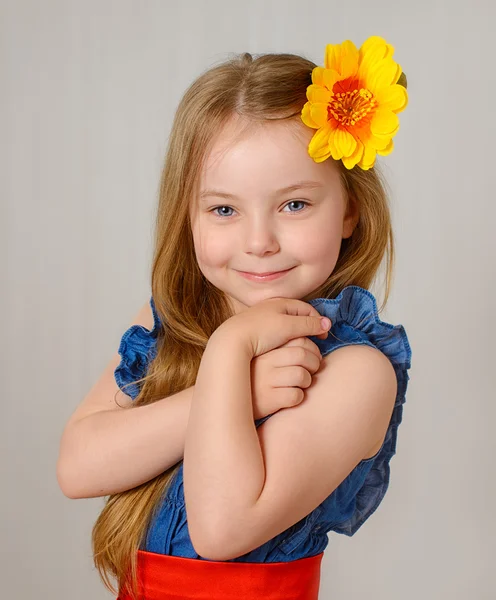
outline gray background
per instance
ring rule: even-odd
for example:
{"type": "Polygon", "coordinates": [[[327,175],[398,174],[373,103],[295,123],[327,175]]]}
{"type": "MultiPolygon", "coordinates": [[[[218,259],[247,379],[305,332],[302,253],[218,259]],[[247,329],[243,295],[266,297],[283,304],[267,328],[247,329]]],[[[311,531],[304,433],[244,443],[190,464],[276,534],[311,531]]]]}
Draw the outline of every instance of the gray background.
{"type": "Polygon", "coordinates": [[[495,518],[494,448],[495,392],[490,377],[494,374],[495,220],[494,196],[495,76],[493,34],[496,11],[492,2],[377,0],[292,2],[276,0],[185,2],[112,0],[54,1],[3,1],[0,5],[0,174],[2,266],[2,412],[1,425],[2,489],[0,510],[2,527],[1,598],[78,600],[110,598],[91,564],[90,532],[104,499],[69,500],[58,488],[55,469],[60,436],[67,419],[100,375],[134,314],[149,296],[152,230],[159,176],[174,109],[187,86],[201,71],[235,52],[296,52],[322,65],[325,45],[351,39],[358,47],[371,35],[381,35],[395,47],[395,57],[408,76],[409,107],[402,113],[394,153],[379,159],[390,184],[398,255],[393,292],[384,319],[405,325],[413,348],[411,377],[388,494],[374,516],[352,539],[332,533],[322,564],[322,600],[457,600],[494,598],[495,518]]]}

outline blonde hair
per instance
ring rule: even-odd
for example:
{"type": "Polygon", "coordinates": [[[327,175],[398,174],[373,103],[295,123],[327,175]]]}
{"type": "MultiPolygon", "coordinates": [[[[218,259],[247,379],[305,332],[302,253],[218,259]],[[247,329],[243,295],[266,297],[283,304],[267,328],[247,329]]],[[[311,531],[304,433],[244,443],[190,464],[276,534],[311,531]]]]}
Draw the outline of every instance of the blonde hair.
{"type": "MultiPolygon", "coordinates": [[[[175,115],[161,178],[151,279],[152,294],[162,325],[158,333],[156,358],[149,364],[146,376],[139,380],[140,392],[130,409],[157,401],[194,385],[204,349],[211,335],[232,313],[225,295],[204,277],[196,261],[188,207],[195,196],[205,158],[217,134],[232,116],[239,115],[253,123],[276,119],[299,119],[315,64],[303,57],[290,54],[267,54],[254,57],[244,52],[210,69],[197,78],[185,93],[175,115]]],[[[351,237],[343,240],[335,269],[321,287],[313,292],[314,297],[335,298],[346,285],[357,285],[367,289],[373,281],[386,254],[386,287],[383,308],[389,295],[394,258],[393,236],[386,184],[376,166],[366,171],[358,167],[349,170],[338,160],[342,186],[348,199],[353,197],[359,206],[359,218],[351,237]]],[[[181,465],[181,461],[160,475],[133,489],[109,496],[91,532],[94,562],[105,586],[114,593],[118,592],[109,579],[114,576],[119,587],[137,596],[137,552],[144,540],[150,522],[170,486],[173,477],[181,465]]]]}

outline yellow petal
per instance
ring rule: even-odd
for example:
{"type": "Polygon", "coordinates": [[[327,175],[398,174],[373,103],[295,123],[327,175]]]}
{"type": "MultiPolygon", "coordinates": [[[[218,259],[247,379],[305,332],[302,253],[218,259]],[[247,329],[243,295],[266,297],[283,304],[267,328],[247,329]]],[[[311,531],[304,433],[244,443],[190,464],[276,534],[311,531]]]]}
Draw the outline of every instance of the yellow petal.
{"type": "MultiPolygon", "coordinates": [[[[324,143],[319,146],[317,145],[311,147],[311,156],[315,159],[321,158],[323,156],[329,156],[331,152],[331,149],[328,143],[324,143]]],[[[324,135],[324,132],[321,131],[321,135],[324,135]]],[[[327,141],[329,140],[327,132],[327,141]]],[[[310,144],[308,149],[310,150],[310,144]]],[[[316,133],[314,136],[315,137],[316,133]]]]}
{"type": "Polygon", "coordinates": [[[342,54],[341,75],[344,80],[350,77],[355,76],[358,70],[358,57],[359,59],[358,51],[354,43],[348,40],[342,44],[343,52],[342,54]]]}
{"type": "Polygon", "coordinates": [[[346,40],[341,44],[329,44],[326,46],[324,63],[326,69],[331,69],[339,73],[342,80],[356,74],[358,67],[358,62],[359,56],[358,51],[354,43],[350,40],[346,40]]]}
{"type": "Polygon", "coordinates": [[[386,148],[390,141],[390,135],[381,136],[379,137],[375,135],[370,133],[367,138],[367,142],[370,146],[378,151],[386,148]]]}
{"type": "Polygon", "coordinates": [[[312,138],[310,142],[308,147],[308,151],[310,156],[318,155],[322,153],[322,150],[326,150],[329,146],[329,134],[331,130],[330,124],[327,123],[317,131],[312,138]]]}
{"type": "Polygon", "coordinates": [[[399,117],[393,112],[387,108],[379,107],[375,112],[371,120],[370,127],[371,133],[379,137],[387,135],[392,136],[399,130],[399,117]]]}
{"type": "Polygon", "coordinates": [[[394,49],[392,45],[387,43],[385,39],[381,36],[371,36],[362,44],[361,49],[365,52],[370,48],[376,45],[380,45],[380,46],[384,47],[384,53],[383,57],[392,56],[394,49]]]}
{"type": "Polygon", "coordinates": [[[365,76],[365,87],[375,95],[378,91],[385,87],[389,87],[395,83],[395,78],[397,75],[397,64],[390,58],[379,61],[368,70],[365,76]]]}
{"type": "Polygon", "coordinates": [[[374,166],[376,158],[376,150],[371,147],[366,145],[364,151],[363,157],[358,164],[362,169],[367,170],[374,166]]]}
{"type": "Polygon", "coordinates": [[[304,106],[301,113],[301,118],[304,124],[312,128],[318,129],[319,125],[315,123],[311,117],[310,110],[311,106],[311,102],[307,102],[304,106]]]}
{"type": "Polygon", "coordinates": [[[333,141],[340,155],[348,157],[355,151],[357,143],[355,139],[352,134],[342,127],[338,127],[334,132],[332,136],[333,141]]]}
{"type": "Polygon", "coordinates": [[[315,159],[315,160],[320,159],[324,157],[329,157],[331,153],[329,148],[328,146],[324,146],[320,148],[318,152],[314,152],[311,157],[315,159]]]}
{"type": "Polygon", "coordinates": [[[352,155],[348,157],[342,157],[342,161],[344,165],[347,169],[352,169],[361,159],[363,155],[364,150],[364,146],[361,141],[357,139],[357,143],[356,148],[352,155]]]}
{"type": "Polygon", "coordinates": [[[323,78],[324,84],[332,93],[335,83],[342,80],[342,78],[338,72],[334,70],[328,69],[323,70],[323,78]]]}
{"type": "Polygon", "coordinates": [[[342,158],[342,154],[334,143],[333,135],[335,131],[336,127],[331,121],[325,127],[320,130],[319,134],[319,138],[315,140],[316,144],[311,150],[311,155],[315,157],[319,157],[324,155],[329,156],[329,152],[333,159],[338,160],[342,158]]]}
{"type": "Polygon", "coordinates": [[[394,55],[394,47],[386,42],[386,40],[381,36],[370,36],[362,45],[359,50],[359,59],[361,63],[368,57],[370,58],[375,56],[378,60],[394,55]]]}
{"type": "Polygon", "coordinates": [[[356,165],[358,161],[354,162],[356,161],[350,157],[349,158],[345,157],[343,157],[342,161],[345,167],[349,170],[350,170],[356,165]]]}
{"type": "Polygon", "coordinates": [[[329,149],[331,153],[332,158],[335,160],[340,160],[343,156],[342,152],[340,150],[336,145],[334,141],[334,133],[336,129],[339,126],[336,126],[331,129],[331,132],[329,136],[329,149]]]}
{"type": "Polygon", "coordinates": [[[312,103],[323,103],[328,104],[332,98],[332,94],[329,90],[324,87],[317,85],[312,84],[307,87],[307,92],[306,92],[308,100],[312,103]]]}
{"type": "Polygon", "coordinates": [[[316,123],[318,127],[324,126],[328,121],[327,104],[318,103],[316,104],[310,104],[310,115],[312,120],[316,123]]]}
{"type": "Polygon", "coordinates": [[[389,154],[393,151],[394,147],[394,144],[393,139],[391,139],[388,144],[385,148],[381,150],[377,150],[377,153],[384,156],[389,154]]]}
{"type": "Polygon", "coordinates": [[[384,88],[375,93],[375,98],[378,102],[380,107],[386,108],[396,113],[398,113],[405,109],[408,103],[408,95],[407,90],[402,86],[397,84],[384,88]]]}
{"type": "Polygon", "coordinates": [[[390,45],[380,36],[372,36],[363,43],[359,51],[359,59],[358,76],[362,81],[366,79],[367,74],[378,62],[387,57],[392,56],[394,52],[394,48],[390,45]]]}
{"type": "Polygon", "coordinates": [[[324,161],[328,159],[330,157],[330,153],[328,152],[326,152],[326,153],[318,157],[314,157],[315,162],[319,163],[324,161]]]}
{"type": "Polygon", "coordinates": [[[312,71],[312,84],[324,86],[324,83],[323,74],[325,70],[323,67],[317,66],[312,71]]]}

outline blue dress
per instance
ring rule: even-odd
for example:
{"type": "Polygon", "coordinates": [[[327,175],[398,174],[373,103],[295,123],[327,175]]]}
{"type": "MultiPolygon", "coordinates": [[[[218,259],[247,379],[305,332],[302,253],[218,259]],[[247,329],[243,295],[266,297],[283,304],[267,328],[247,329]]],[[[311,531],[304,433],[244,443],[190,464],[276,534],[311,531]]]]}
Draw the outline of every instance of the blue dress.
{"type": "MultiPolygon", "coordinates": [[[[403,325],[394,326],[379,319],[375,297],[371,292],[358,286],[348,286],[334,299],[315,299],[308,302],[322,315],[331,318],[332,326],[326,340],[309,335],[324,356],[345,345],[363,344],[380,349],[390,360],[396,373],[398,385],[396,401],[382,447],[374,456],[361,461],[335,490],[311,513],[263,545],[228,562],[286,562],[319,554],[327,547],[329,531],[352,536],[377,509],[388,488],[390,475],[390,460],[396,452],[397,429],[401,421],[409,376],[407,372],[411,365],[411,348],[403,325]]],[[[205,560],[195,552],[188,533],[183,486],[183,463],[181,463],[164,498],[155,511],[141,549],[156,553],[205,560]]],[[[154,319],[152,332],[140,325],[133,325],[123,334],[118,351],[123,359],[114,372],[119,387],[143,377],[149,363],[156,355],[156,338],[161,325],[152,297],[150,301],[154,319]]],[[[140,391],[135,383],[124,390],[134,400],[140,391]]],[[[255,421],[256,428],[273,415],[255,421]]]]}

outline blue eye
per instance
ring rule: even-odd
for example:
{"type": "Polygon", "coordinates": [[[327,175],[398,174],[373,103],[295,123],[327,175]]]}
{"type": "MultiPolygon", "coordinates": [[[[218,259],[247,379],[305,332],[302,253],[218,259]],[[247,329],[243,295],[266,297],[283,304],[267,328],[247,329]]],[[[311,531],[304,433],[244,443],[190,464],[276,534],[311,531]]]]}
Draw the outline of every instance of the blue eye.
{"type": "MultiPolygon", "coordinates": [[[[218,215],[220,214],[213,212],[219,209],[228,208],[226,209],[234,210],[230,207],[226,205],[221,205],[223,206],[218,206],[211,209],[209,212],[212,212],[217,218],[222,219],[228,218],[233,215],[218,215]]],[[[297,204],[299,203],[308,206],[309,204],[308,202],[299,200],[295,200],[288,202],[287,206],[290,204],[297,204]]],[[[303,208],[302,210],[292,211],[289,212],[295,212],[297,213],[302,212],[303,208]]]]}
{"type": "MultiPolygon", "coordinates": [[[[308,207],[309,203],[304,201],[298,200],[292,200],[294,201],[290,201],[286,206],[287,206],[290,204],[299,204],[297,203],[303,204],[308,207]]],[[[296,211],[289,211],[292,212],[303,212],[300,210],[296,211]]]]}
{"type": "MultiPolygon", "coordinates": [[[[209,212],[213,212],[219,209],[223,209],[227,208],[228,209],[233,210],[231,207],[227,206],[218,206],[220,207],[216,207],[209,211],[209,212]]],[[[216,213],[214,213],[216,217],[221,218],[222,218],[226,216],[231,216],[229,215],[220,215],[216,213]]]]}

